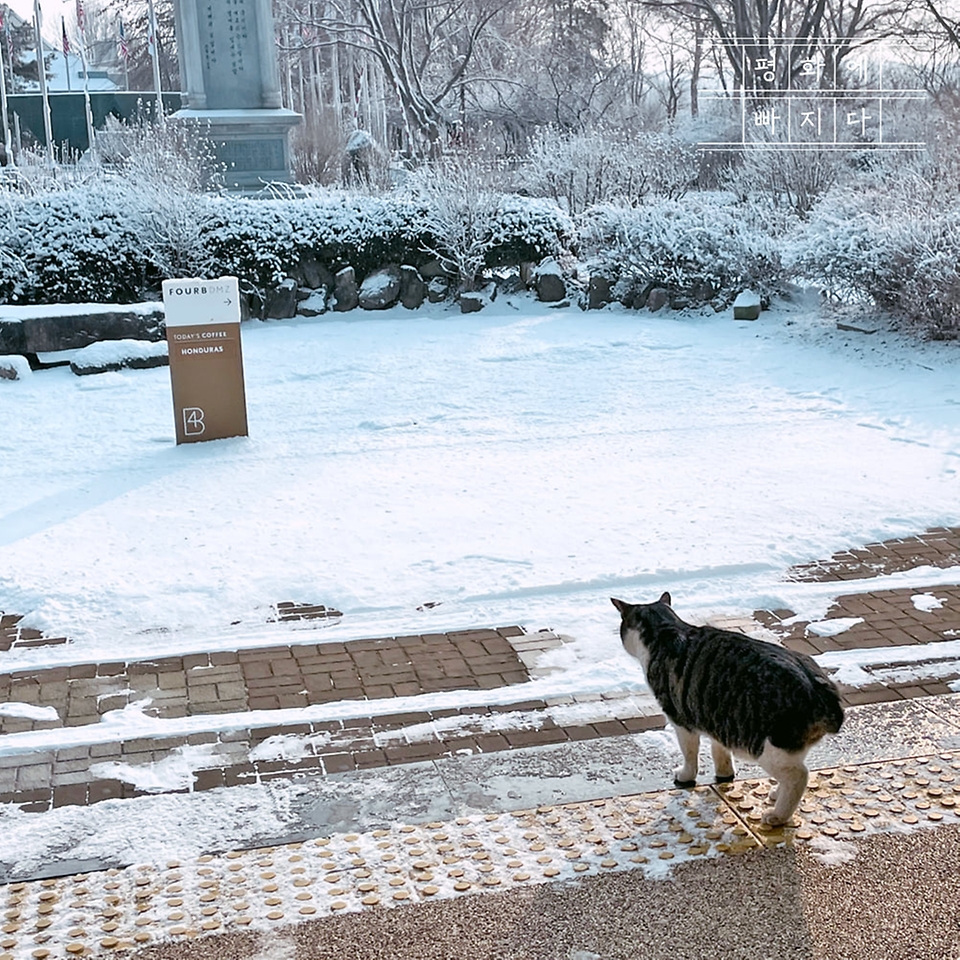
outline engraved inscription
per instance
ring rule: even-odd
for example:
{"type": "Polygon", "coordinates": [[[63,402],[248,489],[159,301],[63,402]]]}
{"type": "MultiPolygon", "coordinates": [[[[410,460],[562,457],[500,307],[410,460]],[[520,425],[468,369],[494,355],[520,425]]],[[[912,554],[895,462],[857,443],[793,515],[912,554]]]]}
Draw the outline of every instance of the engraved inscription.
{"type": "Polygon", "coordinates": [[[204,89],[209,109],[244,108],[258,108],[262,107],[261,68],[259,57],[255,0],[200,0],[198,8],[204,89]]]}

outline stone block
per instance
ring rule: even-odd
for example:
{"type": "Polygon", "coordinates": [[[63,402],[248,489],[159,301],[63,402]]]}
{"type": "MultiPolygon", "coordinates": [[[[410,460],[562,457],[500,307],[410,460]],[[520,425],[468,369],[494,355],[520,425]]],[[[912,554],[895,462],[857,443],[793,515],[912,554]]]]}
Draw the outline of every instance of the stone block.
{"type": "Polygon", "coordinates": [[[167,345],[164,341],[155,342],[136,340],[113,340],[94,343],[79,351],[70,362],[70,369],[75,375],[82,376],[126,369],[145,369],[169,364],[167,345]]]}
{"type": "Polygon", "coordinates": [[[131,309],[63,315],[56,315],[56,307],[52,307],[50,316],[25,318],[19,322],[22,328],[20,340],[9,330],[0,342],[0,352],[42,353],[81,348],[102,340],[137,340],[158,341],[163,338],[163,305],[158,303],[143,310],[131,309]],[[11,335],[21,350],[5,351],[4,346],[11,335]]]}
{"type": "Polygon", "coordinates": [[[308,297],[299,301],[297,307],[297,313],[302,316],[313,317],[321,315],[325,313],[327,309],[328,287],[322,286],[317,289],[311,291],[308,297]]]}
{"type": "Polygon", "coordinates": [[[734,319],[743,320],[754,320],[758,319],[761,309],[761,299],[759,295],[754,292],[749,290],[745,290],[740,293],[735,300],[733,305],[734,319]]]}

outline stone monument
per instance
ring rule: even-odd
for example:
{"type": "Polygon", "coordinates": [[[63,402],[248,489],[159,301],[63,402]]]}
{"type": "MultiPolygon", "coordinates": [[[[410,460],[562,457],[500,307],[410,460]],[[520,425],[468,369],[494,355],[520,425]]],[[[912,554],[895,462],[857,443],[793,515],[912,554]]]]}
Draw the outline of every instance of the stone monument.
{"type": "Polygon", "coordinates": [[[175,7],[183,107],[172,116],[172,120],[192,123],[211,144],[218,161],[224,165],[225,184],[230,189],[248,193],[258,192],[269,182],[293,183],[290,164],[289,131],[300,122],[300,115],[282,107],[275,44],[275,35],[270,0],[176,0],[175,7]]]}

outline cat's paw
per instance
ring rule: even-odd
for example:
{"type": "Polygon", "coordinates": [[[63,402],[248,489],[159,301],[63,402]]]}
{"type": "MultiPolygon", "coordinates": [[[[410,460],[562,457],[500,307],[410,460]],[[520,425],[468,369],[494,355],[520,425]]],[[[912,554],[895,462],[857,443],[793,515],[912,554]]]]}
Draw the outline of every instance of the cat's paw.
{"type": "Polygon", "coordinates": [[[696,786],[697,769],[694,767],[688,767],[686,765],[674,768],[674,785],[678,788],[690,788],[696,786]]]}
{"type": "Polygon", "coordinates": [[[773,809],[768,811],[764,812],[761,818],[761,822],[764,826],[771,827],[777,827],[785,825],[789,819],[777,814],[773,809]]]}
{"type": "Polygon", "coordinates": [[[735,774],[731,773],[727,775],[722,775],[718,773],[715,777],[715,782],[719,784],[728,783],[732,783],[735,779],[735,774]]]}

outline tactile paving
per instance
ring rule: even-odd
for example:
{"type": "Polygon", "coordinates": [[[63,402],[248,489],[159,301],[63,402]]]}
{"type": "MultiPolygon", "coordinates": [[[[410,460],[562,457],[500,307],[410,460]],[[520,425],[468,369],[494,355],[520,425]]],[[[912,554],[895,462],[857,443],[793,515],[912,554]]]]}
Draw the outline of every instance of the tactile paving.
{"type": "Polygon", "coordinates": [[[760,818],[771,787],[768,780],[748,780],[684,791],[675,790],[421,824],[397,824],[363,833],[339,834],[287,845],[26,883],[16,883],[0,888],[3,916],[0,931],[0,960],[44,960],[48,957],[99,957],[162,939],[196,938],[228,929],[264,928],[349,911],[414,903],[621,870],[640,870],[651,877],[666,874],[675,862],[685,859],[733,854],[767,845],[808,843],[819,837],[847,840],[866,834],[960,822],[960,755],[960,751],[904,760],[817,770],[790,826],[774,829],[763,828],[760,818]]]}

